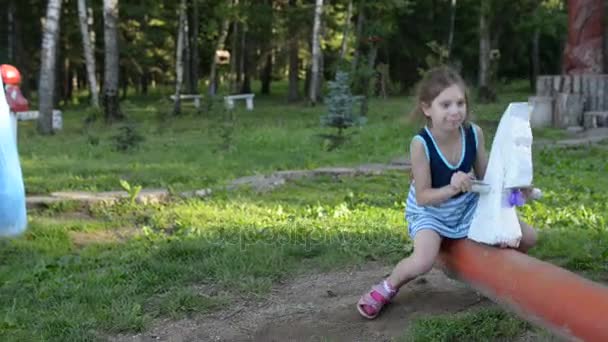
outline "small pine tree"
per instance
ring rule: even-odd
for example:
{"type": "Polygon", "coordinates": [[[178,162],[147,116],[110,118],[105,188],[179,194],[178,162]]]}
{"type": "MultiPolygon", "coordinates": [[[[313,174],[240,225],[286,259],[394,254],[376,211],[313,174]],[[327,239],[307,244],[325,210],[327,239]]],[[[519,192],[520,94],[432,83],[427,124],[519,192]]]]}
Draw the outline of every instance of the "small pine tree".
{"type": "Polygon", "coordinates": [[[328,114],[321,116],[321,124],[325,126],[333,127],[338,129],[338,136],[342,136],[343,130],[359,123],[360,121],[355,114],[354,110],[358,97],[353,96],[350,89],[350,81],[348,72],[342,71],[337,71],[335,81],[328,82],[329,93],[325,100],[328,110],[328,114]]]}

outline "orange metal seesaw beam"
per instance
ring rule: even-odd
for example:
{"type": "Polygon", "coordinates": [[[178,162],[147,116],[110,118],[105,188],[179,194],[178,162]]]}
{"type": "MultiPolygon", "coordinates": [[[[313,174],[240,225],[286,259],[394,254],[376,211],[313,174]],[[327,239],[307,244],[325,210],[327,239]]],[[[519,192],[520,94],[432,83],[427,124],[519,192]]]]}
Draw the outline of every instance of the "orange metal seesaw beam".
{"type": "Polygon", "coordinates": [[[558,335],[574,341],[608,341],[608,287],[596,283],[549,263],[544,262],[512,249],[502,249],[481,244],[467,239],[461,240],[445,240],[442,246],[438,261],[459,279],[466,282],[483,294],[515,312],[522,318],[546,328],[558,335]]]}

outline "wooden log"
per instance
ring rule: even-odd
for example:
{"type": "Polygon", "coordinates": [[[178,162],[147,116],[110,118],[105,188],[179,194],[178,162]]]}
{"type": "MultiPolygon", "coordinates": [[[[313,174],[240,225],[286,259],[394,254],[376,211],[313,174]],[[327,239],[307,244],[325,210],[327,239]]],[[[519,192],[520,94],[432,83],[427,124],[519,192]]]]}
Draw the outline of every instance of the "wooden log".
{"type": "Polygon", "coordinates": [[[553,123],[553,97],[549,96],[533,96],[528,98],[528,102],[532,108],[530,116],[530,124],[532,128],[538,128],[551,127],[553,123]]]}
{"type": "Polygon", "coordinates": [[[573,75],[572,78],[572,93],[579,94],[577,93],[581,93],[581,79],[580,75],[573,75]]]}
{"type": "Polygon", "coordinates": [[[583,115],[583,126],[585,129],[589,129],[608,126],[608,111],[586,111],[583,115]]]}
{"type": "Polygon", "coordinates": [[[608,341],[608,324],[604,321],[608,314],[608,287],[595,283],[573,273],[551,264],[534,258],[512,249],[504,249],[483,245],[467,239],[459,240],[444,240],[437,262],[444,267],[448,273],[466,282],[481,293],[514,312],[527,321],[546,328],[557,335],[573,341],[608,341]]]}
{"type": "Polygon", "coordinates": [[[572,77],[569,75],[563,75],[562,88],[560,91],[564,93],[572,93],[572,77]]]}
{"type": "Polygon", "coordinates": [[[561,92],[562,84],[562,76],[560,75],[556,75],[558,76],[553,76],[552,93],[553,94],[561,92]]]}
{"type": "Polygon", "coordinates": [[[537,80],[536,89],[536,94],[539,96],[551,96],[552,94],[552,76],[538,76],[537,80]]]}
{"type": "Polygon", "coordinates": [[[584,107],[584,96],[581,94],[571,94],[559,93],[555,95],[554,110],[554,118],[553,123],[555,128],[566,128],[572,126],[582,126],[582,118],[584,107]]]}
{"type": "Polygon", "coordinates": [[[589,75],[582,75],[581,79],[582,85],[581,83],[582,89],[582,93],[584,97],[584,106],[585,104],[584,110],[585,109],[589,108],[591,103],[590,92],[590,79],[589,75]]]}
{"type": "Polygon", "coordinates": [[[606,77],[604,76],[600,76],[599,78],[598,76],[597,92],[596,97],[597,95],[597,109],[598,111],[602,111],[606,110],[604,102],[604,96],[606,88],[605,89],[606,77]]]}

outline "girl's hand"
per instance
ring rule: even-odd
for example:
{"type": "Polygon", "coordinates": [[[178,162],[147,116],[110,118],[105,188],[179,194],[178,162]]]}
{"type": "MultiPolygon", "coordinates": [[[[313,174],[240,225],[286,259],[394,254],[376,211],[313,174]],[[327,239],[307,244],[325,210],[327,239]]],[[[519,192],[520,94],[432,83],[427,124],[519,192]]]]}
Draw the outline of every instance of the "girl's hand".
{"type": "Polygon", "coordinates": [[[471,190],[472,186],[472,179],[470,175],[461,171],[457,171],[459,172],[454,173],[451,178],[450,185],[453,189],[459,192],[466,192],[471,190]]]}

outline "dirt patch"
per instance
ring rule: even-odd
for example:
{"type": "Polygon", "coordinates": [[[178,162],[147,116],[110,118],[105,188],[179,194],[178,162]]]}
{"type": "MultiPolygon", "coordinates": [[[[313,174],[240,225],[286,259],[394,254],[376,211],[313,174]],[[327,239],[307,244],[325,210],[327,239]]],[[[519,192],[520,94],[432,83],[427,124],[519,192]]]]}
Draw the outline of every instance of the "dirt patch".
{"type": "Polygon", "coordinates": [[[91,244],[100,243],[113,243],[124,242],[141,232],[137,229],[131,228],[118,228],[120,229],[108,230],[102,230],[79,232],[81,231],[73,231],[69,233],[71,239],[74,246],[81,248],[91,244]]]}
{"type": "Polygon", "coordinates": [[[211,314],[177,321],[162,320],[148,332],[130,336],[117,336],[109,340],[119,342],[176,341],[366,341],[390,341],[403,335],[414,318],[426,315],[461,312],[474,307],[494,305],[463,284],[448,278],[440,271],[434,270],[422,278],[403,287],[393,303],[374,322],[361,318],[356,309],[356,304],[361,294],[391,271],[391,267],[372,263],[336,272],[301,276],[288,283],[278,286],[263,300],[232,304],[228,309],[211,314]]]}

